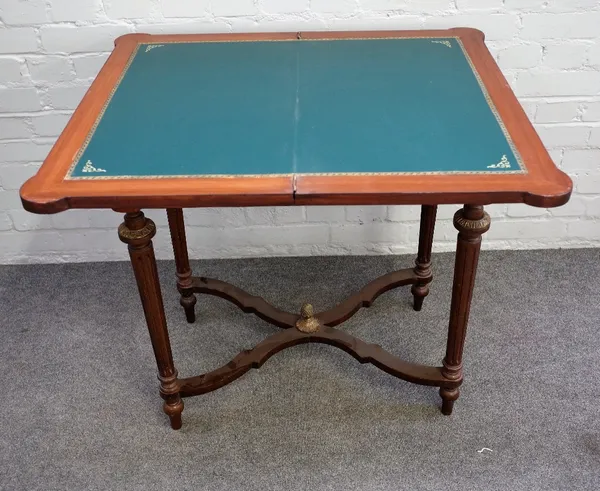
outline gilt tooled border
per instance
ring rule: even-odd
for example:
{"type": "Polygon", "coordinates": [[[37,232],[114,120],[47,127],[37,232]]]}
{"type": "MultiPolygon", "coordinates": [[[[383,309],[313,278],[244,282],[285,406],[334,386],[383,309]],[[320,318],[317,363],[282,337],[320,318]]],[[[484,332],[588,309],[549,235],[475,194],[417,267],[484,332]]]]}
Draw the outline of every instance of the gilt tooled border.
{"type": "MultiPolygon", "coordinates": [[[[254,178],[304,176],[389,176],[432,175],[467,175],[478,174],[483,175],[504,174],[526,174],[527,170],[520,153],[517,149],[486,87],[462,41],[459,36],[436,36],[422,36],[366,37],[344,38],[320,38],[306,39],[306,41],[380,40],[391,39],[454,39],[460,47],[466,60],[472,71],[487,103],[507,141],[512,152],[517,160],[519,170],[490,171],[492,170],[470,171],[380,172],[329,173],[259,174],[226,175],[216,174],[164,175],[147,176],[135,175],[111,176],[72,176],[84,153],[87,149],[106,111],[138,53],[141,47],[156,45],[156,43],[139,43],[130,56],[123,70],[80,149],[77,154],[67,173],[65,180],[113,180],[195,178],[254,178]]],[[[161,44],[183,44],[237,42],[256,42],[256,40],[248,39],[236,40],[179,41],[161,41],[161,44]]],[[[260,42],[294,42],[303,41],[302,37],[293,39],[276,39],[260,40],[260,42]]]]}

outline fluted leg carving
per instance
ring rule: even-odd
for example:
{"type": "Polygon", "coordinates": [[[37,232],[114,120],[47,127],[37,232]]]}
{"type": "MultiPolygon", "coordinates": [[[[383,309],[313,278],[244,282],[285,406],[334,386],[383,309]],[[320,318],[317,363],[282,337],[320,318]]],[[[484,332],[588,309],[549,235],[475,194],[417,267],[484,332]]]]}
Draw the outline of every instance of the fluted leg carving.
{"type": "Polygon", "coordinates": [[[411,292],[414,297],[414,310],[419,312],[422,308],[423,302],[425,298],[429,293],[429,285],[433,278],[431,267],[431,255],[433,240],[437,209],[437,205],[423,205],[421,212],[421,220],[420,227],[418,256],[415,262],[415,266],[414,270],[419,279],[412,287],[411,292]]]}
{"type": "Polygon", "coordinates": [[[182,209],[167,209],[167,214],[170,230],[176,265],[177,283],[177,288],[181,295],[180,303],[184,309],[187,321],[192,324],[195,320],[195,305],[197,301],[192,288],[192,272],[189,261],[185,230],[184,218],[182,209]]]}
{"type": "MultiPolygon", "coordinates": [[[[466,205],[454,215],[454,225],[458,231],[454,278],[446,355],[443,362],[442,375],[448,380],[460,384],[463,378],[462,367],[462,356],[478,262],[482,234],[489,230],[491,220],[488,214],[484,212],[483,206],[475,205],[466,205]]],[[[454,403],[459,397],[459,387],[450,388],[442,387],[439,391],[443,401],[442,408],[443,414],[448,415],[452,413],[454,403]]]]}
{"type": "Polygon", "coordinates": [[[174,366],[164,310],[163,302],[152,241],[156,231],[155,225],[151,220],[147,219],[141,211],[125,213],[124,223],[119,226],[119,236],[122,241],[127,244],[152,344],[158,368],[158,377],[160,381],[160,394],[164,401],[164,412],[169,416],[172,428],[177,429],[181,428],[181,415],[184,406],[179,394],[179,387],[177,381],[177,372],[174,366]]]}

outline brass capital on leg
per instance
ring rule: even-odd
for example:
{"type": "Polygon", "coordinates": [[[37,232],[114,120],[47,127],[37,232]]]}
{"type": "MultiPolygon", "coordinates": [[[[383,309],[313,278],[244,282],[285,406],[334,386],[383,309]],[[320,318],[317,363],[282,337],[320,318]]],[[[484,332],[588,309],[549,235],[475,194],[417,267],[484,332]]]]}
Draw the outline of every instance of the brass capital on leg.
{"type": "MultiPolygon", "coordinates": [[[[489,230],[491,221],[490,216],[486,213],[481,205],[466,205],[454,215],[454,225],[458,232],[453,289],[446,354],[443,363],[442,374],[448,381],[462,383],[463,376],[462,369],[462,357],[468,321],[480,250],[482,234],[489,230]]],[[[451,414],[455,400],[459,397],[459,387],[442,387],[439,392],[443,400],[442,412],[447,415],[451,414]]]]}
{"type": "Polygon", "coordinates": [[[160,394],[164,401],[164,411],[169,416],[172,428],[177,429],[181,428],[181,413],[183,409],[183,403],[180,397],[177,379],[177,372],[174,366],[159,280],[152,240],[156,232],[155,224],[145,216],[140,210],[125,213],[124,221],[119,227],[118,231],[120,239],[128,245],[131,262],[138,288],[158,368],[160,384],[160,394]]]}

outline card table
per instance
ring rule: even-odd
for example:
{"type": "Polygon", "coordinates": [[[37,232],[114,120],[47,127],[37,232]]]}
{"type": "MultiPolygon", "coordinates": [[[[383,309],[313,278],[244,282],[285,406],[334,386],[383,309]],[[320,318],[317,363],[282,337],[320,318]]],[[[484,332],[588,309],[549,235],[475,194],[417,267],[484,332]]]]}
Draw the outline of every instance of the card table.
{"type": "Polygon", "coordinates": [[[311,342],[329,344],[406,381],[440,388],[443,414],[451,414],[463,379],[462,356],[482,235],[491,225],[483,206],[492,203],[523,203],[539,207],[561,206],[569,200],[572,181],[555,166],[484,43],[483,32],[470,28],[455,30],[184,35],[129,34],[116,39],[115,48],[37,174],[21,187],[23,207],[34,213],[55,213],[74,208],[93,209],[108,208],[125,214],[117,233],[128,247],[157,364],[164,410],[175,430],[182,426],[183,398],[207,393],[231,382],[284,348],[311,342]],[[190,207],[352,205],[422,205],[418,253],[415,266],[381,276],[331,310],[315,313],[309,303],[299,306],[297,314],[281,311],[263,300],[217,279],[191,276],[182,209],[190,207]],[[436,212],[439,204],[463,204],[453,218],[458,235],[446,354],[439,368],[410,363],[335,328],[387,290],[410,284],[416,310],[420,311],[432,280],[431,253],[436,212]],[[196,293],[216,295],[282,329],[252,349],[244,351],[223,367],[199,376],[180,378],[174,365],[152,243],[157,228],[141,211],[150,208],[166,208],[175,256],[177,285],[188,322],[195,322],[196,293]]]}

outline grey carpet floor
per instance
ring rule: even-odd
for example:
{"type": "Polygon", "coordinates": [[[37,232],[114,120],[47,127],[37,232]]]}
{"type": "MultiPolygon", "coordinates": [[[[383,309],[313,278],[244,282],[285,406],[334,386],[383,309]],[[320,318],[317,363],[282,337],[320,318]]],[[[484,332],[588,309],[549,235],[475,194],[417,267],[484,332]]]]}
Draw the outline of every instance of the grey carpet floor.
{"type": "MultiPolygon", "coordinates": [[[[492,252],[482,254],[465,353],[466,380],[452,417],[441,416],[437,389],[412,385],[389,376],[370,365],[363,366],[343,352],[324,345],[305,345],[286,350],[232,384],[211,394],[185,400],[184,429],[172,432],[160,408],[153,356],[129,263],[13,266],[0,267],[1,368],[3,393],[0,408],[0,490],[184,490],[600,490],[600,412],[599,408],[600,340],[600,249],[562,251],[492,252]]],[[[413,257],[346,257],[195,261],[194,272],[227,280],[264,297],[280,308],[296,311],[305,300],[320,308],[329,307],[380,274],[412,264],[413,257]]],[[[344,329],[412,361],[439,365],[444,353],[454,256],[442,253],[434,257],[435,281],[422,313],[413,312],[408,287],[387,293],[343,325],[344,329]]],[[[199,298],[197,324],[188,325],[178,304],[171,261],[159,264],[176,365],[183,377],[214,369],[278,329],[220,299],[204,296],[199,298]]]]}

